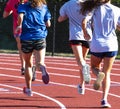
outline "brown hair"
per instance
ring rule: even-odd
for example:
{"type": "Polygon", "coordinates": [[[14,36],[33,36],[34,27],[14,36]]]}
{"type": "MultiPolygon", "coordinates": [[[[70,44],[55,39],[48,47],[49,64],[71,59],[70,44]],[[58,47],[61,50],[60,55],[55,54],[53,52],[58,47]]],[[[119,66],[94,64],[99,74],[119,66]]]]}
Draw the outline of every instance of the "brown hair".
{"type": "Polygon", "coordinates": [[[81,8],[80,12],[84,15],[88,12],[90,12],[95,8],[106,3],[110,1],[111,0],[87,0],[84,2],[79,3],[81,4],[81,8]]]}
{"type": "Polygon", "coordinates": [[[29,0],[31,4],[32,7],[37,7],[40,3],[42,5],[43,4],[47,4],[46,1],[47,0],[29,0]]]}
{"type": "Polygon", "coordinates": [[[23,4],[24,2],[24,0],[20,0],[20,4],[23,4]]]}

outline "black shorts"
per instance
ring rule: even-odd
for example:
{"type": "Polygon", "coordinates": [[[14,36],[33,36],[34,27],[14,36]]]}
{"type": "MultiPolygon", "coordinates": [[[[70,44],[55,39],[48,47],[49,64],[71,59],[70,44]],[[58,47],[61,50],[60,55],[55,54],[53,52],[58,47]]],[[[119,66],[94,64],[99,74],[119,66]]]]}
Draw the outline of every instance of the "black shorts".
{"type": "Polygon", "coordinates": [[[25,53],[30,53],[34,51],[32,50],[40,50],[46,47],[46,40],[45,39],[41,39],[39,40],[21,40],[21,50],[25,53]]]}
{"type": "Polygon", "coordinates": [[[77,40],[70,40],[69,43],[70,41],[70,45],[81,45],[87,48],[89,48],[90,44],[89,46],[90,42],[90,41],[77,40]]]}

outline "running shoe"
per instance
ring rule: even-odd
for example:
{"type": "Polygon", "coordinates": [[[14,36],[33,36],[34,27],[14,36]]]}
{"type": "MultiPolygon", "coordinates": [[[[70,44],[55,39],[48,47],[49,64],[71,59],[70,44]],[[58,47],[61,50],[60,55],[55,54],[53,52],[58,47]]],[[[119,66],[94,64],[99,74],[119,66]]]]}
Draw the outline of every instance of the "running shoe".
{"type": "Polygon", "coordinates": [[[45,84],[48,84],[49,82],[49,76],[46,70],[45,66],[41,65],[40,64],[40,69],[42,73],[42,79],[45,84]]]}
{"type": "Polygon", "coordinates": [[[94,83],[93,87],[95,90],[99,90],[99,89],[101,86],[103,80],[105,76],[106,75],[102,72],[99,72],[98,76],[95,82],[94,83]]]}
{"type": "Polygon", "coordinates": [[[84,95],[85,93],[85,88],[83,88],[79,85],[77,86],[78,92],[78,93],[84,95]]]}
{"type": "Polygon", "coordinates": [[[21,68],[21,75],[24,75],[25,73],[25,68],[21,68]]]}
{"type": "Polygon", "coordinates": [[[23,93],[28,96],[33,96],[31,89],[29,89],[25,87],[23,89],[23,93]]]}
{"type": "Polygon", "coordinates": [[[32,68],[33,78],[32,76],[32,81],[35,81],[36,77],[36,67],[34,65],[32,68]]]}
{"type": "Polygon", "coordinates": [[[111,108],[111,106],[106,100],[102,100],[101,103],[102,108],[111,108]]]}
{"type": "Polygon", "coordinates": [[[86,84],[89,84],[91,79],[90,72],[90,66],[88,64],[84,64],[86,65],[82,66],[82,70],[83,78],[86,84]]]}

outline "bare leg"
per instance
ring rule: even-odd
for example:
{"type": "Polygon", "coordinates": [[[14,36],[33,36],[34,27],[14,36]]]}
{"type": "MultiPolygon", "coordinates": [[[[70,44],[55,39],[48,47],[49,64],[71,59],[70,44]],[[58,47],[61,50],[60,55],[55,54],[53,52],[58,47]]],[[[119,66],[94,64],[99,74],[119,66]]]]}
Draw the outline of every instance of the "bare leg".
{"type": "Polygon", "coordinates": [[[38,51],[35,51],[36,65],[38,70],[42,72],[42,79],[44,83],[44,84],[48,84],[49,82],[49,76],[47,70],[46,71],[45,58],[46,48],[44,48],[38,51]]]}
{"type": "Polygon", "coordinates": [[[99,58],[93,55],[91,55],[91,69],[94,75],[95,73],[96,77],[99,73],[101,69],[101,66],[102,58],[99,58]]]}
{"type": "Polygon", "coordinates": [[[110,87],[110,73],[115,59],[115,57],[111,57],[113,58],[104,58],[103,72],[105,73],[105,79],[103,81],[103,99],[106,100],[107,100],[108,94],[110,87]]]}
{"type": "Polygon", "coordinates": [[[14,38],[16,39],[18,51],[19,51],[19,55],[21,63],[21,68],[25,68],[25,61],[22,54],[23,54],[21,50],[21,46],[20,39],[19,37],[14,38]]]}
{"type": "Polygon", "coordinates": [[[31,89],[32,77],[32,53],[26,53],[28,54],[23,53],[23,54],[25,61],[26,65],[25,66],[25,77],[27,88],[31,89]]]}
{"type": "Polygon", "coordinates": [[[85,47],[80,46],[82,45],[79,45],[75,46],[77,45],[73,45],[71,46],[76,59],[77,63],[79,67],[80,75],[80,81],[79,85],[82,86],[80,87],[84,89],[85,88],[83,76],[82,71],[82,66],[86,64],[86,63],[85,59],[88,53],[89,49],[85,47]]]}
{"type": "Polygon", "coordinates": [[[36,65],[38,70],[40,71],[40,65],[46,66],[45,65],[45,57],[46,49],[44,49],[46,48],[42,49],[38,51],[35,50],[34,52],[35,54],[35,59],[36,65]]]}

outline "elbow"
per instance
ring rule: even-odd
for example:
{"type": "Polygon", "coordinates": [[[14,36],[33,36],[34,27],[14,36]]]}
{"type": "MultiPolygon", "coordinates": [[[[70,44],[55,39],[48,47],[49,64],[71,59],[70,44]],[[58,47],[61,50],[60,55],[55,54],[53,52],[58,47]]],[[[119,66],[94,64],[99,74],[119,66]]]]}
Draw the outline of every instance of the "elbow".
{"type": "Polygon", "coordinates": [[[58,22],[61,22],[62,21],[60,17],[58,18],[58,22]]]}
{"type": "Polygon", "coordinates": [[[50,27],[51,25],[51,23],[49,19],[46,23],[46,27],[50,27]]]}
{"type": "Polygon", "coordinates": [[[62,22],[66,20],[67,20],[67,16],[59,16],[58,18],[58,22],[62,22]]]}

